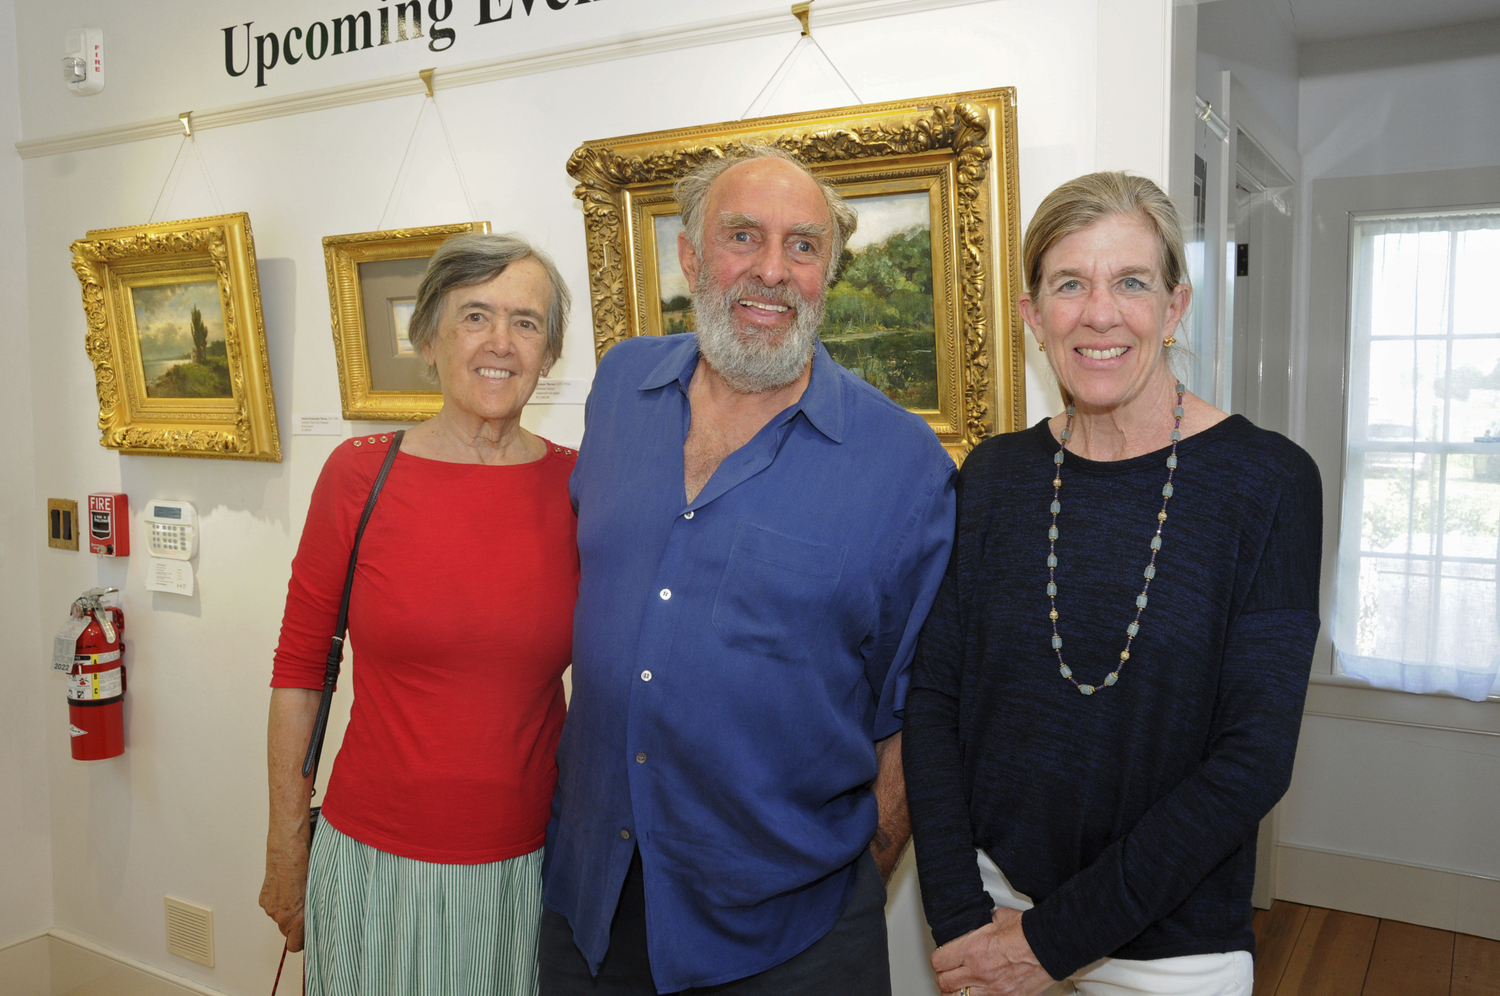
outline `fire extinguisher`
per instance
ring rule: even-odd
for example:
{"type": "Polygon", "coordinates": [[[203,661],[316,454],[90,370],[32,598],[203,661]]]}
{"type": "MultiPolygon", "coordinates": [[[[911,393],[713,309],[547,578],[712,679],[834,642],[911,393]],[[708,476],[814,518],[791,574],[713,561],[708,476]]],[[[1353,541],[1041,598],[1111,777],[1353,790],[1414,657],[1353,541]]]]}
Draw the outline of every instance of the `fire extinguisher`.
{"type": "Polygon", "coordinates": [[[72,754],[76,760],[97,760],[119,756],[124,750],[123,721],[123,701],[126,689],[123,634],[124,618],[120,607],[103,605],[103,596],[119,591],[114,587],[90,589],[74,601],[71,611],[73,618],[85,624],[76,639],[72,664],[67,683],[72,754]]]}

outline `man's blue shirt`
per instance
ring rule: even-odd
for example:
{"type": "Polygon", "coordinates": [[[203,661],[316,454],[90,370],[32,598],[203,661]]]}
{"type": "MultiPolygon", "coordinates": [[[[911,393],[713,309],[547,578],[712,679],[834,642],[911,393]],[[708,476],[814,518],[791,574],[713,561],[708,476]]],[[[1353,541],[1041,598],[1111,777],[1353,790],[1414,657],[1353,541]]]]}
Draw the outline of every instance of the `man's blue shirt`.
{"type": "Polygon", "coordinates": [[[633,338],[614,347],[599,364],[586,410],[586,431],[571,483],[582,569],[575,621],[572,698],[558,753],[559,780],[547,837],[545,903],[570,921],[576,943],[596,973],[607,950],[611,923],[633,850],[639,847],[644,872],[649,953],[655,983],[661,993],[740,979],[782,963],[823,937],[843,913],[852,884],[853,865],[876,831],[874,742],[898,732],[915,640],[946,568],[954,530],[954,465],[927,425],[833,362],[819,342],[805,394],[720,465],[699,495],[686,501],[683,449],[691,421],[687,388],[699,361],[693,335],[633,338]]]}

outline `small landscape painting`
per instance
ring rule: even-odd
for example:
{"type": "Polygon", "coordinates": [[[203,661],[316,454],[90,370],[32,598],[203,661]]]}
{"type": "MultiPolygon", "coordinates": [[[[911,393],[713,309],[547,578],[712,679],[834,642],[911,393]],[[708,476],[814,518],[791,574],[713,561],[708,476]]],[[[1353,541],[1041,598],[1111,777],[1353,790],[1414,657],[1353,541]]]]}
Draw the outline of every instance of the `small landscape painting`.
{"type": "Polygon", "coordinates": [[[688,284],[681,268],[678,251],[678,235],[685,231],[680,215],[657,215],[654,219],[658,276],[662,311],[661,334],[666,335],[694,331],[693,313],[688,284]]]}
{"type": "MultiPolygon", "coordinates": [[[[854,198],[860,224],[839,260],[837,281],[828,291],[821,337],[832,358],[909,410],[936,410],[939,406],[929,194],[923,191],[854,198]]],[[[679,215],[660,215],[654,218],[662,335],[694,331],[690,293],[678,259],[677,237],[684,229],[679,215]]]]}
{"type": "Polygon", "coordinates": [[[409,340],[409,331],[410,323],[415,311],[416,298],[389,298],[392,321],[395,337],[395,351],[396,355],[413,354],[415,351],[409,340]]]}
{"type": "Polygon", "coordinates": [[[829,289],[821,337],[832,358],[909,410],[935,410],[939,407],[929,194],[924,191],[857,198],[853,202],[859,213],[859,226],[841,255],[836,283],[829,289]]]}
{"type": "Polygon", "coordinates": [[[210,280],[137,287],[130,291],[147,398],[229,399],[233,396],[218,283],[210,280]]]}

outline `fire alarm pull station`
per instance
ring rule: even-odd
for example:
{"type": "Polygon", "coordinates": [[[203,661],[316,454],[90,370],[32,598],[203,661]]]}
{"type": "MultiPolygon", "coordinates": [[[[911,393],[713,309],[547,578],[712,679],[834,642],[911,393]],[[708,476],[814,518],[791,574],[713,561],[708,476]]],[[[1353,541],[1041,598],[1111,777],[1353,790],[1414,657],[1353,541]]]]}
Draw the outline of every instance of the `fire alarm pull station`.
{"type": "Polygon", "coordinates": [[[128,496],[122,493],[97,493],[88,495],[88,536],[90,553],[106,556],[126,556],[130,553],[128,523],[129,519],[128,496]]]}

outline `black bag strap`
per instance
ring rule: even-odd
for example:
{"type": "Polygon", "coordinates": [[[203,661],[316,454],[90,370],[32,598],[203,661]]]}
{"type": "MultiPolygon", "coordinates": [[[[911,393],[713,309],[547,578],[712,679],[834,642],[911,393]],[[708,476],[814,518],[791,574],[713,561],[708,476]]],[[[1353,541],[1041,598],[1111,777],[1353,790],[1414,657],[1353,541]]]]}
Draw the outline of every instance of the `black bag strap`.
{"type": "Polygon", "coordinates": [[[349,559],[339,612],[326,663],[325,677],[317,715],[302,769],[303,778],[315,774],[320,758],[332,701],[341,666],[351,592],[361,539],[404,436],[404,430],[398,430],[393,434],[390,447],[373,484],[358,525],[349,559]]]}

